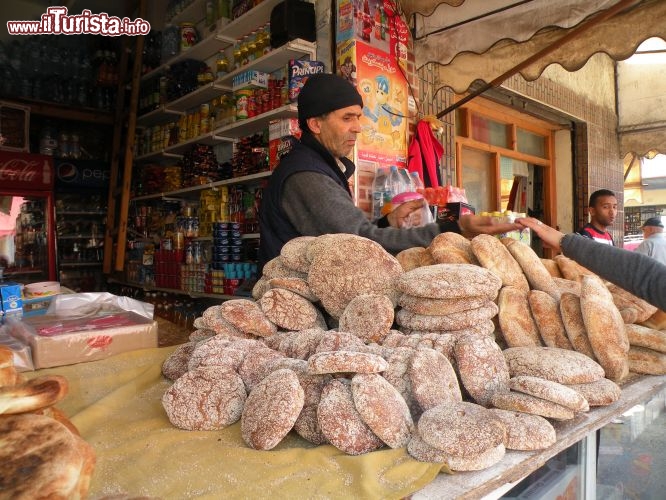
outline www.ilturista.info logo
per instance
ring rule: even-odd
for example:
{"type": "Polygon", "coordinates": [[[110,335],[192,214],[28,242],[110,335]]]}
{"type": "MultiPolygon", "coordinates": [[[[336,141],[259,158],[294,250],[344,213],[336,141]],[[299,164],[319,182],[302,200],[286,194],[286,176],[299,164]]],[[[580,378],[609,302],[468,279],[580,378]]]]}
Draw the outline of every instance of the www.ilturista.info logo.
{"type": "Polygon", "coordinates": [[[150,23],[140,18],[132,20],[126,17],[122,18],[111,16],[106,13],[94,14],[86,8],[78,15],[68,15],[68,9],[63,6],[47,7],[47,12],[41,15],[40,21],[7,21],[7,27],[9,35],[33,35],[56,34],[74,35],[79,34],[88,34],[108,36],[119,36],[124,35],[135,36],[148,34],[151,28],[150,23]]]}

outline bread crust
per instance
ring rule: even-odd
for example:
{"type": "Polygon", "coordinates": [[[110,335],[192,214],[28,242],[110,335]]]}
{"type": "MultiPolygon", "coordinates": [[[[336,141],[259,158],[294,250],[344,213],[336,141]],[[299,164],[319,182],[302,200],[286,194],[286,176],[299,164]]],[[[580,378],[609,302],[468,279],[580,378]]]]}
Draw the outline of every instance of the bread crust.
{"type": "Polygon", "coordinates": [[[567,336],[574,350],[582,353],[591,358],[597,360],[595,356],[587,336],[587,330],[584,323],[579,296],[568,292],[562,294],[560,301],[560,312],[567,336]]]}
{"type": "Polygon", "coordinates": [[[473,238],[471,242],[472,250],[482,266],[496,274],[501,279],[503,286],[514,286],[526,292],[529,290],[529,284],[520,266],[506,247],[498,239],[490,235],[482,234],[473,238]]]}
{"type": "Polygon", "coordinates": [[[530,451],[548,448],[556,442],[556,432],[551,423],[543,417],[536,415],[520,412],[492,408],[488,410],[505,425],[506,431],[505,448],[511,450],[530,451]]]}
{"type": "Polygon", "coordinates": [[[388,335],[394,320],[394,305],[386,295],[364,294],[353,298],[346,307],[339,319],[339,330],[352,333],[366,342],[381,342],[388,335]]]}
{"type": "Polygon", "coordinates": [[[510,286],[504,286],[500,291],[498,300],[499,312],[499,322],[502,334],[507,346],[511,347],[524,346],[538,346],[542,345],[541,337],[531,311],[526,292],[518,288],[510,286]]]}
{"type": "Polygon", "coordinates": [[[519,392],[510,391],[512,392],[496,393],[491,397],[491,404],[497,408],[512,411],[518,411],[557,420],[568,420],[574,418],[574,411],[559,404],[519,392]]]}
{"type": "Polygon", "coordinates": [[[630,324],[626,324],[625,328],[630,346],[636,346],[648,348],[662,353],[666,353],[666,331],[660,331],[640,325],[630,324]]]}
{"type": "Polygon", "coordinates": [[[479,265],[479,262],[472,249],[470,240],[457,233],[451,232],[445,232],[438,235],[434,238],[428,248],[429,252],[432,256],[434,263],[441,264],[468,264],[479,265]]]}
{"type": "Polygon", "coordinates": [[[524,274],[531,288],[545,292],[558,302],[560,298],[560,292],[550,273],[546,268],[541,260],[531,247],[524,243],[514,240],[514,244],[507,247],[510,253],[518,263],[524,274]]]}
{"type": "Polygon", "coordinates": [[[589,406],[606,406],[612,404],[620,398],[621,394],[621,388],[614,382],[607,378],[603,378],[593,382],[581,384],[572,384],[567,386],[579,392],[588,402],[589,406]]]}
{"type": "Polygon", "coordinates": [[[453,367],[444,355],[433,349],[419,348],[413,354],[408,370],[409,376],[414,397],[424,411],[449,401],[463,401],[458,380],[453,367]]]}
{"type": "Polygon", "coordinates": [[[576,412],[584,412],[589,410],[589,404],[582,395],[574,390],[562,384],[537,377],[527,376],[517,376],[509,380],[509,386],[512,391],[520,392],[564,406],[576,412]]]}
{"type": "Polygon", "coordinates": [[[496,275],[484,268],[468,264],[437,264],[431,266],[421,267],[405,273],[398,278],[396,285],[399,291],[419,297],[442,299],[449,299],[465,297],[486,297],[491,300],[495,299],[502,283],[496,275]]]}
{"type": "Polygon", "coordinates": [[[547,347],[515,347],[506,349],[503,353],[507,363],[511,377],[522,375],[529,375],[543,378],[567,385],[593,382],[600,379],[604,378],[604,369],[596,362],[579,352],[547,347]]]}
{"type": "Polygon", "coordinates": [[[570,350],[574,349],[573,348],[567,336],[559,309],[559,302],[548,294],[539,290],[531,290],[528,295],[529,306],[537,325],[541,338],[546,346],[570,350]]]}
{"type": "Polygon", "coordinates": [[[388,367],[388,362],[381,357],[373,354],[362,352],[341,350],[339,351],[319,352],[315,354],[308,359],[308,371],[312,374],[341,373],[376,373],[385,371],[388,367]]]}
{"type": "Polygon", "coordinates": [[[56,404],[64,398],[68,391],[69,386],[67,381],[64,377],[56,375],[45,375],[11,386],[6,386],[0,387],[0,415],[4,415],[30,412],[42,409],[56,404]]]}

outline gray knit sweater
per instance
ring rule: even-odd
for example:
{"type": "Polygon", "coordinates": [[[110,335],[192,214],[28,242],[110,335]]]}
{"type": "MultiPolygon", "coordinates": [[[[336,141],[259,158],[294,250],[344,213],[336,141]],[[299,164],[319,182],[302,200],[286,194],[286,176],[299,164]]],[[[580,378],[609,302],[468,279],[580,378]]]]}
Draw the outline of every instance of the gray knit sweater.
{"type": "Polygon", "coordinates": [[[658,307],[666,311],[666,266],[654,259],[642,254],[599,243],[576,234],[567,234],[562,240],[561,245],[564,255],[572,259],[607,280],[658,307]]]}
{"type": "Polygon", "coordinates": [[[289,220],[302,235],[311,236],[333,233],[348,233],[360,235],[377,242],[389,252],[394,253],[416,246],[427,247],[433,238],[440,233],[440,228],[436,222],[422,227],[406,229],[388,227],[380,228],[368,220],[364,212],[355,206],[348,193],[331,179],[316,172],[300,172],[290,176],[285,183],[282,199],[282,207],[289,220]]]}

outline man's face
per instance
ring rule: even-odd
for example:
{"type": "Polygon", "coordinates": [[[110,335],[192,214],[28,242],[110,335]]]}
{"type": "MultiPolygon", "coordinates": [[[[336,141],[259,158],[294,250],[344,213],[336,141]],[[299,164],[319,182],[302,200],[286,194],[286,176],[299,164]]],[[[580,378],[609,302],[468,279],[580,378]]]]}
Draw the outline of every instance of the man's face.
{"type": "Polygon", "coordinates": [[[354,105],[333,111],[322,117],[309,118],[308,123],[309,128],[315,136],[330,153],[336,158],[348,156],[352,150],[355,144],[357,135],[361,132],[360,119],[362,112],[362,107],[358,105],[354,105]]]}
{"type": "Polygon", "coordinates": [[[617,199],[613,196],[602,196],[597,199],[594,207],[590,207],[591,220],[594,225],[604,228],[611,226],[613,223],[617,214],[617,199]]]}

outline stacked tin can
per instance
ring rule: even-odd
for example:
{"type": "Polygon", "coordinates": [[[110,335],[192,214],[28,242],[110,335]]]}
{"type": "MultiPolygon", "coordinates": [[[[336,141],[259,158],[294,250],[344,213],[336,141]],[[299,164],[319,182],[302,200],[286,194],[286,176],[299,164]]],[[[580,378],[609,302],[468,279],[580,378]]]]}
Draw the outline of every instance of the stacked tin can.
{"type": "Polygon", "coordinates": [[[241,224],[232,222],[215,222],[213,225],[213,254],[212,267],[217,270],[222,269],[224,264],[230,262],[240,262],[242,257],[242,241],[241,224]]]}

